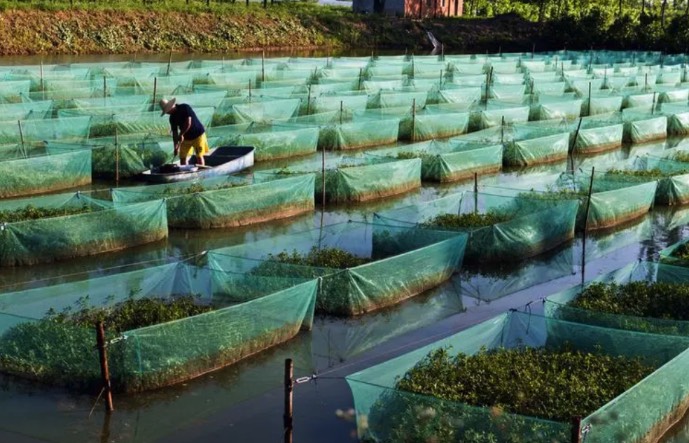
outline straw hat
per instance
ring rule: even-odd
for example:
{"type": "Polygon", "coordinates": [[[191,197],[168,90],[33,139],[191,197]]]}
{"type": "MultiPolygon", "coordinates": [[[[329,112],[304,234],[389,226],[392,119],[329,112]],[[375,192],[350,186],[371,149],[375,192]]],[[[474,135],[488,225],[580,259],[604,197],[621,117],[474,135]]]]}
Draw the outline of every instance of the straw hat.
{"type": "Polygon", "coordinates": [[[159,103],[161,110],[161,116],[165,115],[167,113],[174,107],[176,102],[176,98],[173,98],[169,100],[163,99],[161,99],[159,103]]]}

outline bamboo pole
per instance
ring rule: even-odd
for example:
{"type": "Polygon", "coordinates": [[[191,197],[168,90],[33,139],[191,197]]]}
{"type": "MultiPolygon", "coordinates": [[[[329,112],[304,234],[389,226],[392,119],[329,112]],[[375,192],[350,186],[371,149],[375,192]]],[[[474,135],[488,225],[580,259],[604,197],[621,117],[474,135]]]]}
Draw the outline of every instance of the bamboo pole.
{"type": "Polygon", "coordinates": [[[581,424],[582,418],[577,416],[578,417],[572,417],[571,422],[572,427],[571,430],[571,443],[581,443],[581,424]]]}
{"type": "Polygon", "coordinates": [[[40,68],[40,84],[42,95],[42,99],[45,100],[45,96],[44,79],[43,65],[43,61],[41,59],[40,68]]]}
{"type": "Polygon", "coordinates": [[[107,80],[105,74],[103,77],[103,89],[104,107],[107,96],[107,80]]]}
{"type": "Polygon", "coordinates": [[[167,66],[166,75],[169,76],[170,74],[171,65],[172,57],[172,49],[170,49],[168,62],[167,66]]]}
{"type": "Polygon", "coordinates": [[[285,360],[284,375],[284,413],[283,417],[284,437],[284,443],[292,443],[293,431],[293,360],[289,358],[285,360]]]}
{"type": "Polygon", "coordinates": [[[412,115],[411,136],[411,141],[414,142],[415,140],[415,127],[416,107],[416,100],[414,97],[412,105],[412,115]]]}
{"type": "Polygon", "coordinates": [[[341,99],[340,103],[340,107],[339,120],[340,126],[343,122],[343,114],[344,110],[343,106],[343,102],[341,99]]]}
{"type": "Polygon", "coordinates": [[[102,321],[99,321],[96,325],[97,345],[99,353],[100,364],[103,386],[105,393],[105,404],[107,413],[111,413],[114,409],[112,397],[112,392],[107,357],[107,352],[105,342],[105,338],[104,325],[102,321]]]}
{"type": "Polygon", "coordinates": [[[474,213],[478,213],[478,173],[474,171],[474,213]]]}
{"type": "Polygon", "coordinates": [[[568,155],[569,155],[571,168],[570,170],[573,174],[574,170],[574,158],[573,158],[576,146],[576,144],[582,123],[583,119],[584,118],[580,117],[573,139],[571,147],[570,147],[568,155]]]}
{"type": "Polygon", "coordinates": [[[115,128],[115,180],[117,185],[119,185],[119,164],[120,162],[119,143],[118,130],[116,125],[115,128]]]}
{"type": "Polygon", "coordinates": [[[262,50],[261,69],[261,73],[262,77],[261,80],[263,83],[265,80],[265,50],[262,50]]]}
{"type": "Polygon", "coordinates": [[[23,130],[21,122],[21,120],[18,120],[18,124],[19,130],[20,139],[21,147],[24,158],[28,158],[28,155],[26,151],[24,138],[23,134],[23,130]]]}
{"type": "Polygon", "coordinates": [[[306,114],[309,115],[310,113],[311,92],[311,85],[309,85],[308,88],[307,104],[306,109],[306,114]]]}
{"type": "Polygon", "coordinates": [[[359,71],[358,88],[357,90],[360,91],[362,86],[363,68],[360,68],[359,71]]]}
{"type": "Polygon", "coordinates": [[[592,192],[595,173],[595,167],[592,167],[592,171],[587,199],[584,221],[584,226],[582,248],[582,271],[581,284],[583,285],[585,281],[586,250],[586,246],[588,223],[588,219],[590,208],[590,204],[592,192]]]}
{"type": "Polygon", "coordinates": [[[155,111],[156,100],[157,90],[157,77],[154,77],[153,98],[152,96],[152,111],[155,111]]]}
{"type": "Polygon", "coordinates": [[[588,87],[588,101],[587,112],[590,117],[591,114],[591,100],[592,90],[591,92],[592,87],[591,83],[589,80],[588,87]]]}
{"type": "Polygon", "coordinates": [[[252,95],[252,83],[250,78],[249,80],[248,88],[249,98],[249,103],[251,103],[252,95]]]}

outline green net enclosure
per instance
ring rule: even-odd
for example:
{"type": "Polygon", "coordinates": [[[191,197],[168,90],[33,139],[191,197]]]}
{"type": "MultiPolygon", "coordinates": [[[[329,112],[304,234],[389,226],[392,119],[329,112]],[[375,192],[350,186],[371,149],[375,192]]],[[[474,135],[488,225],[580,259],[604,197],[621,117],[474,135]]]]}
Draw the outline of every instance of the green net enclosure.
{"type": "MultiPolygon", "coordinates": [[[[570,288],[545,298],[545,315],[552,318],[603,327],[658,334],[689,336],[689,323],[680,312],[675,317],[666,312],[674,308],[647,308],[648,304],[644,299],[650,297],[661,298],[661,292],[673,291],[673,285],[686,283],[689,279],[689,270],[685,266],[687,262],[673,255],[684,241],[667,249],[661,256],[662,263],[639,261],[598,277],[584,287],[580,286],[570,288]],[[608,309],[595,302],[574,303],[586,292],[588,298],[597,296],[611,303],[608,309]],[[658,313],[654,317],[651,312],[658,313]]],[[[665,304],[677,303],[677,297],[673,299],[666,295],[662,295],[665,304]]]]}
{"type": "Polygon", "coordinates": [[[574,130],[574,152],[584,155],[589,154],[595,154],[620,148],[623,142],[624,124],[612,116],[607,116],[606,118],[598,117],[587,117],[580,119],[574,130]]]}
{"type": "Polygon", "coordinates": [[[399,159],[420,158],[422,162],[421,169],[421,180],[425,181],[445,183],[469,179],[477,175],[484,175],[499,172],[502,168],[503,148],[501,144],[488,145],[481,143],[472,144],[468,143],[456,144],[450,141],[431,140],[397,147],[368,152],[372,155],[380,155],[399,159]]]}
{"type": "MultiPolygon", "coordinates": [[[[113,136],[117,134],[155,134],[163,136],[170,134],[170,130],[169,119],[161,116],[159,111],[137,113],[116,114],[111,117],[114,124],[113,129],[118,132],[113,132],[109,134],[103,132],[98,135],[105,136],[113,136]]],[[[202,124],[206,127],[210,126],[211,120],[216,108],[197,108],[194,110],[202,124]]]]}
{"type": "MultiPolygon", "coordinates": [[[[663,264],[676,266],[689,267],[689,255],[687,251],[689,239],[685,239],[671,245],[659,252],[659,262],[663,264]]],[[[682,276],[682,273],[678,274],[682,276]]]]}
{"type": "Polygon", "coordinates": [[[367,108],[386,108],[409,107],[415,106],[418,107],[422,107],[426,104],[428,93],[425,91],[396,91],[381,90],[376,93],[369,96],[367,108]]]}
{"type": "Polygon", "coordinates": [[[571,96],[565,95],[553,95],[539,94],[537,103],[531,105],[531,116],[530,120],[558,120],[567,119],[569,120],[579,118],[581,110],[582,101],[571,96]]]}
{"type": "Polygon", "coordinates": [[[230,112],[232,119],[231,123],[249,123],[253,122],[260,123],[269,123],[273,121],[286,121],[292,117],[296,116],[300,105],[300,99],[285,99],[281,100],[274,100],[259,102],[239,103],[232,105],[230,112]]]}
{"type": "Polygon", "coordinates": [[[623,111],[622,116],[624,123],[624,131],[623,140],[633,143],[642,143],[667,138],[668,117],[664,115],[656,115],[650,108],[628,108],[623,111]]]}
{"type": "Polygon", "coordinates": [[[681,103],[662,103],[661,106],[660,114],[667,116],[667,128],[668,136],[684,136],[689,135],[689,108],[686,101],[681,103]]]}
{"type": "Polygon", "coordinates": [[[218,269],[246,272],[253,275],[280,276],[323,277],[317,300],[316,309],[317,313],[341,316],[359,315],[394,304],[432,288],[447,280],[460,265],[466,242],[466,234],[403,227],[385,226],[360,222],[347,222],[314,229],[300,233],[281,236],[248,244],[214,250],[208,253],[210,265],[218,269]]]}
{"type": "Polygon", "coordinates": [[[323,165],[323,160],[311,160],[292,163],[288,167],[277,170],[269,170],[265,172],[283,175],[310,173],[316,173],[315,188],[316,201],[322,201],[336,203],[369,201],[403,193],[421,187],[421,159],[416,158],[399,160],[370,155],[360,155],[358,156],[328,156],[323,165]]]}
{"type": "Polygon", "coordinates": [[[52,100],[47,100],[43,101],[34,101],[23,103],[14,103],[0,104],[0,115],[2,115],[2,120],[8,121],[13,120],[41,119],[48,118],[53,104],[52,100]]]}
{"type": "Polygon", "coordinates": [[[472,121],[475,124],[470,124],[470,130],[483,129],[512,123],[527,122],[529,117],[530,110],[530,106],[520,106],[508,103],[499,103],[495,101],[490,101],[485,108],[478,111],[475,117],[472,114],[472,121]]]}
{"type": "Polygon", "coordinates": [[[456,86],[452,84],[444,84],[437,93],[438,101],[440,104],[445,103],[449,103],[462,105],[463,104],[468,106],[474,103],[477,103],[481,100],[482,90],[481,86],[475,87],[466,87],[456,86]]]}
{"type": "Polygon", "coordinates": [[[386,225],[414,227],[463,232],[469,235],[465,256],[468,263],[486,263],[506,261],[515,261],[537,255],[552,249],[574,238],[576,218],[580,203],[577,199],[565,200],[549,200],[524,196],[511,196],[483,193],[475,193],[469,191],[426,202],[374,214],[375,223],[386,225]]]}
{"type": "Polygon", "coordinates": [[[246,124],[213,127],[208,129],[208,135],[212,145],[230,145],[251,146],[255,147],[255,159],[257,162],[296,157],[315,153],[317,149],[320,131],[317,126],[296,128],[288,124],[264,124],[250,123],[246,124]]]}
{"type": "Polygon", "coordinates": [[[522,166],[521,167],[553,162],[557,162],[567,158],[569,152],[570,140],[570,136],[569,132],[563,132],[559,134],[548,135],[522,139],[515,139],[505,145],[503,161],[505,165],[510,166],[522,166]]]}
{"type": "Polygon", "coordinates": [[[86,140],[89,134],[90,122],[90,117],[73,117],[75,118],[55,119],[34,119],[15,121],[9,121],[0,122],[0,144],[13,143],[40,142],[47,140],[60,140],[81,141],[86,140]]]}
{"type": "Polygon", "coordinates": [[[83,143],[73,143],[54,141],[49,142],[47,147],[48,153],[55,154],[69,152],[90,151],[92,158],[92,178],[108,179],[121,178],[119,179],[130,178],[154,166],[158,166],[170,162],[173,157],[173,142],[170,136],[162,136],[154,134],[127,134],[120,136],[95,138],[83,143]]]}
{"type": "Polygon", "coordinates": [[[0,202],[0,266],[18,266],[49,262],[117,250],[165,239],[168,234],[165,205],[164,201],[160,200],[113,207],[112,202],[98,200],[78,192],[6,201],[0,202]]]}
{"type": "MultiPolygon", "coordinates": [[[[655,205],[673,206],[682,205],[689,203],[689,163],[675,160],[671,156],[666,158],[662,158],[648,154],[636,158],[633,162],[633,168],[629,175],[635,176],[641,181],[645,178],[648,180],[658,179],[658,185],[655,198],[655,205]]],[[[623,174],[626,171],[618,171],[623,174]]]]}
{"type": "Polygon", "coordinates": [[[114,390],[131,392],[159,388],[193,378],[237,361],[295,337],[301,329],[311,329],[318,281],[296,278],[274,278],[232,273],[183,263],[172,263],[114,275],[19,292],[0,294],[0,333],[0,371],[55,385],[65,385],[76,390],[98,392],[101,380],[94,324],[98,319],[104,320],[108,345],[108,362],[114,390]]]}
{"type": "Polygon", "coordinates": [[[91,151],[78,151],[76,152],[53,155],[46,155],[0,161],[0,198],[16,197],[44,193],[71,188],[91,183],[91,151]]]}
{"type": "Polygon", "coordinates": [[[583,203],[578,214],[577,227],[582,230],[585,225],[588,230],[606,229],[638,218],[649,212],[653,205],[658,184],[657,180],[651,180],[645,179],[641,182],[633,177],[596,171],[593,175],[589,172],[580,171],[573,174],[565,173],[560,176],[554,194],[577,195],[585,200],[591,190],[591,196],[588,203],[583,203]]]}
{"type": "Polygon", "coordinates": [[[9,80],[3,79],[0,86],[0,103],[20,103],[26,101],[29,97],[31,82],[28,80],[9,80]]]}
{"type": "Polygon", "coordinates": [[[467,109],[463,109],[454,105],[429,105],[419,110],[413,108],[400,120],[399,140],[421,141],[452,137],[466,133],[468,130],[470,114],[467,109]]]}
{"type": "Polygon", "coordinates": [[[200,229],[232,227],[242,226],[289,217],[314,210],[314,174],[309,174],[290,176],[277,176],[255,173],[253,177],[235,177],[231,176],[215,177],[196,181],[159,185],[117,188],[112,190],[112,198],[116,205],[160,199],[166,200],[168,227],[200,229]]]}
{"type": "MultiPolygon", "coordinates": [[[[509,312],[429,345],[345,377],[354,396],[359,438],[370,441],[391,442],[424,441],[430,438],[446,442],[488,441],[493,442],[570,442],[575,432],[588,442],[607,442],[618,441],[639,442],[652,441],[663,433],[685,410],[689,392],[683,367],[689,358],[688,338],[618,330],[580,324],[518,312],[509,312]],[[453,375],[427,372],[430,362],[452,361],[458,353],[477,362],[491,355],[526,355],[554,352],[565,349],[583,356],[614,358],[643,365],[646,369],[629,380],[624,387],[611,391],[580,408],[577,415],[585,415],[580,429],[572,429],[571,416],[543,417],[520,413],[524,405],[509,409],[500,404],[482,403],[478,400],[458,401],[439,390],[428,392],[429,385],[417,377],[410,379],[410,374],[428,374],[430,383],[440,384],[453,375]],[[641,374],[654,370],[645,378],[641,374]],[[418,384],[406,383],[418,379],[418,384]],[[445,355],[448,360],[438,360],[445,355]]],[[[539,387],[531,395],[550,399],[553,395],[562,396],[562,392],[576,390],[575,383],[580,381],[565,376],[562,387],[556,387],[540,378],[539,387]]],[[[589,390],[592,384],[605,383],[597,378],[583,385],[582,389],[589,390]]],[[[575,367],[566,365],[565,374],[573,371],[575,367]]],[[[497,379],[491,386],[495,386],[506,381],[497,379]]],[[[513,388],[516,381],[511,381],[508,390],[513,388]]],[[[495,396],[488,401],[500,402],[495,396]]]]}
{"type": "Polygon", "coordinates": [[[689,88],[685,87],[678,87],[656,86],[656,90],[658,93],[657,103],[685,103],[689,102],[689,88]]]}
{"type": "Polygon", "coordinates": [[[582,106],[582,115],[590,116],[602,114],[607,114],[613,112],[619,112],[622,107],[623,96],[614,94],[602,89],[602,91],[589,95],[584,95],[584,100],[582,106]]]}

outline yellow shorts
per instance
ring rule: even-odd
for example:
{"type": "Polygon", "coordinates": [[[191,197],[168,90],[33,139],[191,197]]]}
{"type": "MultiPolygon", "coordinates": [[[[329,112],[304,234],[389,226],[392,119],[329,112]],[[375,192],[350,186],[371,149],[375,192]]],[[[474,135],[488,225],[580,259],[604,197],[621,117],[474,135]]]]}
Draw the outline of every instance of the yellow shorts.
{"type": "Polygon", "coordinates": [[[179,155],[181,159],[185,159],[190,156],[192,148],[197,156],[201,156],[209,152],[209,148],[207,138],[205,133],[200,136],[194,139],[190,140],[185,140],[181,143],[179,155]]]}

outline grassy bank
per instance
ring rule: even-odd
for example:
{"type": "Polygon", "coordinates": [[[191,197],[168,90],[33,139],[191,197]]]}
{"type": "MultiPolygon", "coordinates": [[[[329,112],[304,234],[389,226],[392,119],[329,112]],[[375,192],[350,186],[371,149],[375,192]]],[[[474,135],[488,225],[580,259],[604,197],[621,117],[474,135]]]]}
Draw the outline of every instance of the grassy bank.
{"type": "Polygon", "coordinates": [[[190,2],[180,0],[152,3],[123,1],[114,5],[103,2],[73,3],[58,1],[47,3],[0,3],[0,37],[4,43],[0,49],[0,55],[165,53],[169,51],[204,53],[260,50],[325,49],[335,55],[339,50],[360,49],[427,51],[432,48],[425,31],[430,31],[453,53],[514,52],[593,48],[662,50],[668,52],[683,52],[689,36],[689,15],[677,12],[661,16],[652,11],[642,14],[631,10],[617,16],[614,9],[571,10],[557,15],[548,15],[539,24],[531,10],[507,9],[492,17],[437,18],[420,20],[400,17],[356,14],[347,7],[333,7],[299,2],[277,3],[264,9],[260,4],[190,2]]]}
{"type": "Polygon", "coordinates": [[[529,50],[538,33],[535,25],[523,19],[444,19],[420,21],[402,18],[355,14],[346,8],[294,3],[274,5],[264,9],[256,4],[213,4],[209,10],[202,4],[187,6],[180,1],[178,6],[122,6],[115,10],[94,6],[83,9],[65,7],[6,9],[0,12],[0,37],[4,43],[0,48],[0,55],[151,53],[168,52],[216,52],[273,49],[328,48],[335,53],[340,49],[359,48],[430,50],[431,45],[426,36],[426,29],[431,30],[445,45],[448,50],[465,51],[529,50]]]}

